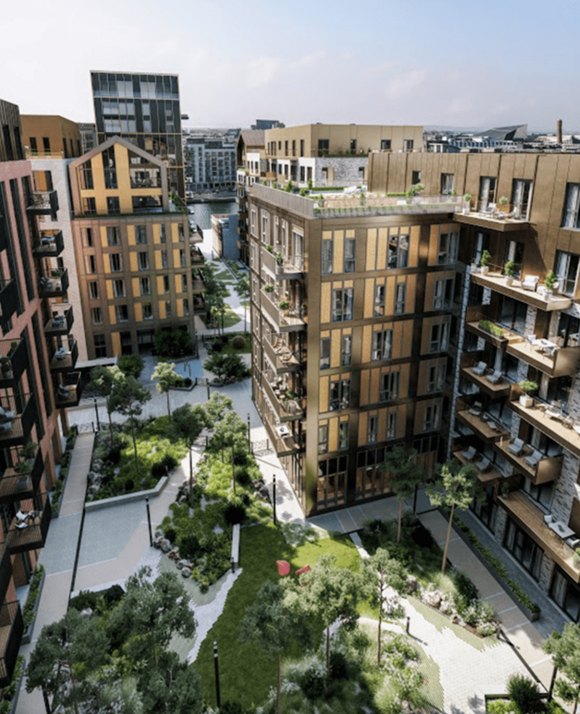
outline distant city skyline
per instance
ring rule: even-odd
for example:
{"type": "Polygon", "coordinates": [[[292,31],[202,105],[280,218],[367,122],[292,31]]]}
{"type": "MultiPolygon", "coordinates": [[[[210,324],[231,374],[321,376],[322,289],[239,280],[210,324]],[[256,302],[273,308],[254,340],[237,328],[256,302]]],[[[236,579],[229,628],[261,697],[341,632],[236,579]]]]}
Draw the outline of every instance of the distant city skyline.
{"type": "Polygon", "coordinates": [[[580,129],[580,99],[575,91],[580,54],[576,37],[580,8],[576,0],[554,0],[548,8],[537,0],[489,0],[484,6],[448,0],[420,0],[407,4],[370,0],[353,4],[296,0],[288,4],[274,4],[259,0],[248,0],[244,3],[175,0],[166,10],[153,0],[102,1],[98,6],[84,6],[72,0],[56,0],[49,7],[39,0],[30,0],[3,19],[1,58],[0,97],[17,104],[24,114],[59,114],[76,121],[94,121],[89,70],[168,73],[179,74],[182,111],[190,116],[184,127],[247,127],[259,117],[274,117],[290,125],[316,122],[337,123],[415,124],[486,128],[527,122],[530,130],[554,131],[557,118],[563,118],[565,132],[580,129]]]}

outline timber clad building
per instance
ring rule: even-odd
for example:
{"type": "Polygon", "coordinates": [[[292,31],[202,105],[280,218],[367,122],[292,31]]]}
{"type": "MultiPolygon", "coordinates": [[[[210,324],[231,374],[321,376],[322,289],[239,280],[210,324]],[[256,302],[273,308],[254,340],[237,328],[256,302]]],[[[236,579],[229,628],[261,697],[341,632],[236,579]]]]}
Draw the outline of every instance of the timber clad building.
{"type": "Polygon", "coordinates": [[[253,394],[271,438],[307,514],[353,504],[388,492],[388,478],[378,467],[386,450],[399,441],[416,447],[427,471],[450,456],[472,464],[487,498],[472,507],[476,515],[529,574],[575,621],[580,617],[580,568],[573,555],[580,542],[580,383],[577,376],[580,363],[580,157],[560,154],[437,154],[383,151],[370,153],[368,168],[369,193],[330,195],[314,200],[257,184],[249,190],[248,222],[252,290],[253,394]],[[425,187],[420,197],[410,199],[385,194],[401,194],[419,182],[425,187]],[[524,379],[538,384],[532,400],[520,397],[524,379]],[[487,250],[490,255],[488,267],[478,267],[487,250]],[[550,270],[558,281],[551,288],[550,270]]]}

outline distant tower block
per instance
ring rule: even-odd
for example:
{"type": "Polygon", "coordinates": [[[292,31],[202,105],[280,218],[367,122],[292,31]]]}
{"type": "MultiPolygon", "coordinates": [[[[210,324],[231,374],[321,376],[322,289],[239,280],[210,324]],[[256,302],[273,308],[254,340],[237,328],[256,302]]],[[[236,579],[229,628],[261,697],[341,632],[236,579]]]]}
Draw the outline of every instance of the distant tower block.
{"type": "Polygon", "coordinates": [[[563,124],[562,119],[558,119],[557,122],[557,132],[556,130],[557,138],[557,142],[562,145],[563,137],[563,131],[562,133],[563,124]]]}

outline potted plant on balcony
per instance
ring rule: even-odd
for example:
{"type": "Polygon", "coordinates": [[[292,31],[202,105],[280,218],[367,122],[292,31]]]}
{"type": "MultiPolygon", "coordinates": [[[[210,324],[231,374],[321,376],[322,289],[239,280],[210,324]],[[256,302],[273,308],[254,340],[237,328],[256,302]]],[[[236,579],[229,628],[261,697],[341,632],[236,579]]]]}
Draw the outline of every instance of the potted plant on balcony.
{"type": "Polygon", "coordinates": [[[265,285],[264,290],[267,293],[272,293],[274,289],[273,285],[272,285],[268,283],[268,284],[265,285]]]}
{"type": "Polygon", "coordinates": [[[498,203],[501,211],[505,213],[508,211],[509,206],[509,202],[508,198],[504,195],[503,195],[499,197],[498,203]]]}
{"type": "Polygon", "coordinates": [[[9,378],[12,373],[12,363],[10,357],[0,357],[0,370],[3,378],[9,378]]]}
{"type": "Polygon", "coordinates": [[[489,271],[489,264],[491,257],[490,253],[486,248],[482,253],[480,261],[481,274],[487,274],[489,271]]]}
{"type": "Polygon", "coordinates": [[[544,279],[543,291],[546,297],[550,296],[553,292],[558,286],[558,281],[554,271],[549,271],[546,275],[544,279]]]}
{"type": "Polygon", "coordinates": [[[288,301],[284,299],[279,302],[279,309],[285,312],[289,309],[290,305],[288,301]]]}
{"type": "Polygon", "coordinates": [[[410,186],[406,193],[407,203],[412,203],[414,199],[418,197],[425,188],[423,184],[419,183],[410,186]]]}
{"type": "Polygon", "coordinates": [[[519,398],[519,403],[522,407],[526,408],[530,408],[534,405],[534,401],[531,395],[538,390],[538,383],[534,381],[528,380],[523,380],[518,383],[523,393],[519,398]]]}
{"type": "Polygon", "coordinates": [[[504,266],[504,272],[506,285],[512,285],[513,281],[513,277],[515,273],[515,263],[511,260],[507,260],[504,266]]]}
{"type": "Polygon", "coordinates": [[[276,262],[276,263],[278,266],[282,266],[283,264],[283,256],[281,252],[277,252],[275,256],[276,262]]]}
{"type": "Polygon", "coordinates": [[[468,214],[470,212],[472,195],[469,193],[465,193],[463,197],[463,212],[464,214],[468,214]]]}
{"type": "Polygon", "coordinates": [[[580,547],[576,547],[574,551],[573,561],[575,566],[578,567],[580,566],[580,547]]]}

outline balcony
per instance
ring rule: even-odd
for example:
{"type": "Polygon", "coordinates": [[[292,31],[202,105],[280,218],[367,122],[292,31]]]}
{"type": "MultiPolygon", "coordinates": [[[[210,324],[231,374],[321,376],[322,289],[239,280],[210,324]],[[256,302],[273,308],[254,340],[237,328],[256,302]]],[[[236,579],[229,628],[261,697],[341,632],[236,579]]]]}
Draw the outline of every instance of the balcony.
{"type": "Polygon", "coordinates": [[[281,337],[274,335],[271,343],[269,338],[265,336],[262,342],[263,349],[269,361],[274,368],[277,374],[299,370],[302,364],[297,353],[291,349],[291,348],[281,337]]]}
{"type": "Polygon", "coordinates": [[[67,337],[61,340],[61,344],[53,349],[50,355],[50,369],[55,372],[64,372],[74,370],[78,357],[78,346],[76,340],[71,337],[67,337]]]}
{"type": "Polygon", "coordinates": [[[289,456],[303,451],[303,447],[300,443],[298,437],[292,434],[291,430],[284,424],[277,426],[272,426],[267,419],[265,423],[268,435],[272,443],[278,457],[289,456]]]}
{"type": "Polygon", "coordinates": [[[495,383],[494,371],[488,368],[482,373],[478,370],[476,364],[461,368],[461,375],[475,384],[482,390],[492,398],[499,398],[507,396],[510,392],[511,384],[503,377],[495,383]]]}
{"type": "Polygon", "coordinates": [[[540,401],[536,397],[533,401],[533,406],[523,406],[519,401],[517,390],[512,388],[509,406],[525,421],[545,434],[554,441],[578,457],[580,457],[580,423],[565,415],[558,409],[540,401]]]}
{"type": "Polygon", "coordinates": [[[467,459],[464,454],[466,450],[460,450],[453,453],[454,458],[460,463],[464,465],[468,465],[473,467],[479,481],[484,486],[496,483],[503,478],[503,473],[492,464],[490,464],[484,468],[478,468],[478,464],[481,463],[482,456],[476,453],[476,454],[472,460],[467,459]]]}
{"type": "Polygon", "coordinates": [[[0,503],[10,503],[26,499],[33,499],[37,493],[44,468],[41,450],[37,448],[36,454],[33,458],[28,460],[19,468],[7,467],[0,478],[0,503]]]}
{"type": "Polygon", "coordinates": [[[5,332],[10,320],[18,308],[18,297],[16,283],[12,280],[0,280],[0,325],[5,332]]]}
{"type": "Polygon", "coordinates": [[[532,366],[550,377],[571,376],[575,375],[580,365],[580,346],[560,347],[549,339],[536,339],[519,337],[521,339],[512,341],[507,345],[507,353],[512,355],[532,366]]]}
{"type": "Polygon", "coordinates": [[[55,400],[57,408],[62,409],[79,405],[81,395],[80,382],[80,372],[71,372],[63,376],[62,380],[55,388],[55,400]]]}
{"type": "Polygon", "coordinates": [[[38,287],[38,291],[41,298],[66,297],[67,290],[69,286],[68,269],[56,269],[49,272],[49,275],[43,275],[39,276],[38,287]]]}
{"type": "Polygon", "coordinates": [[[490,415],[480,406],[476,406],[477,403],[472,406],[467,405],[461,400],[457,400],[457,418],[466,425],[483,440],[489,442],[493,442],[501,438],[505,438],[509,433],[506,427],[496,420],[490,415]]]}
{"type": "Polygon", "coordinates": [[[205,293],[206,289],[203,280],[200,278],[194,278],[192,281],[192,294],[200,294],[205,293]]]}
{"type": "Polygon", "coordinates": [[[262,289],[261,294],[261,307],[272,325],[280,332],[295,332],[305,329],[306,323],[303,317],[295,314],[295,312],[274,302],[277,298],[274,292],[269,293],[262,289]]]}
{"type": "Polygon", "coordinates": [[[544,518],[546,514],[541,510],[521,491],[511,492],[507,497],[500,497],[499,501],[508,513],[518,524],[576,583],[580,583],[580,567],[574,563],[574,550],[568,545],[549,527],[544,518]]]}
{"type": "Polygon", "coordinates": [[[494,212],[485,212],[470,212],[466,213],[460,212],[456,212],[453,219],[458,223],[482,228],[503,233],[509,233],[525,231],[529,228],[529,221],[525,219],[508,218],[507,211],[503,217],[500,211],[494,212]]]}
{"type": "Polygon", "coordinates": [[[10,684],[15,667],[24,628],[24,625],[19,602],[15,601],[4,603],[0,609],[0,687],[5,687],[10,684]]]}
{"type": "Polygon", "coordinates": [[[45,323],[44,328],[45,335],[48,337],[64,336],[70,333],[74,320],[73,309],[71,305],[68,306],[53,304],[52,308],[59,308],[52,310],[52,317],[45,323]]]}
{"type": "Polygon", "coordinates": [[[200,266],[204,264],[205,260],[203,255],[198,248],[191,248],[191,262],[192,266],[200,266]]]}
{"type": "Polygon", "coordinates": [[[502,455],[509,462],[521,473],[531,480],[534,485],[538,485],[556,480],[560,475],[562,463],[562,456],[550,457],[543,455],[540,457],[538,452],[538,458],[534,458],[534,448],[528,445],[524,445],[521,449],[512,441],[508,439],[501,439],[493,445],[502,455]]]}
{"type": "Polygon", "coordinates": [[[490,289],[496,292],[524,303],[541,310],[549,312],[559,310],[567,310],[572,304],[572,300],[564,295],[551,295],[547,296],[532,290],[527,290],[522,287],[522,281],[514,279],[512,284],[508,285],[504,276],[497,273],[489,273],[485,274],[477,273],[472,273],[471,278],[474,283],[490,289]]]}
{"type": "Polygon", "coordinates": [[[58,195],[55,190],[49,191],[31,191],[29,204],[27,207],[27,212],[31,215],[39,216],[44,215],[50,215],[55,221],[57,217],[57,212],[59,208],[58,195]]]}
{"type": "Polygon", "coordinates": [[[25,339],[22,337],[18,340],[4,340],[0,341],[0,387],[4,388],[14,386],[18,381],[28,366],[28,357],[25,339]]]}
{"type": "Polygon", "coordinates": [[[7,448],[13,446],[22,446],[29,440],[29,436],[36,417],[36,403],[34,397],[30,395],[26,395],[17,398],[13,396],[8,398],[5,396],[2,400],[2,407],[4,414],[0,423],[0,448],[7,448]]]}
{"type": "Polygon", "coordinates": [[[64,251],[64,241],[62,231],[42,231],[39,240],[33,245],[33,254],[40,258],[56,258],[64,251]]]}
{"type": "Polygon", "coordinates": [[[521,340],[522,336],[503,326],[496,322],[487,319],[481,315],[473,320],[466,323],[467,330],[497,347],[504,350],[511,341],[521,340]]]}
{"type": "Polygon", "coordinates": [[[272,406],[280,422],[286,422],[304,418],[304,412],[300,398],[296,397],[290,398],[285,397],[287,390],[275,383],[271,384],[270,380],[267,376],[262,383],[266,395],[272,406]]]}
{"type": "Polygon", "coordinates": [[[11,554],[34,550],[44,547],[51,518],[51,509],[49,497],[45,493],[41,505],[43,510],[20,510],[21,517],[15,516],[8,530],[7,537],[8,546],[11,554]],[[25,516],[24,520],[21,515],[25,516]]]}
{"type": "Polygon", "coordinates": [[[0,544],[0,602],[4,602],[6,594],[12,578],[12,564],[8,547],[6,542],[0,544]]]}

